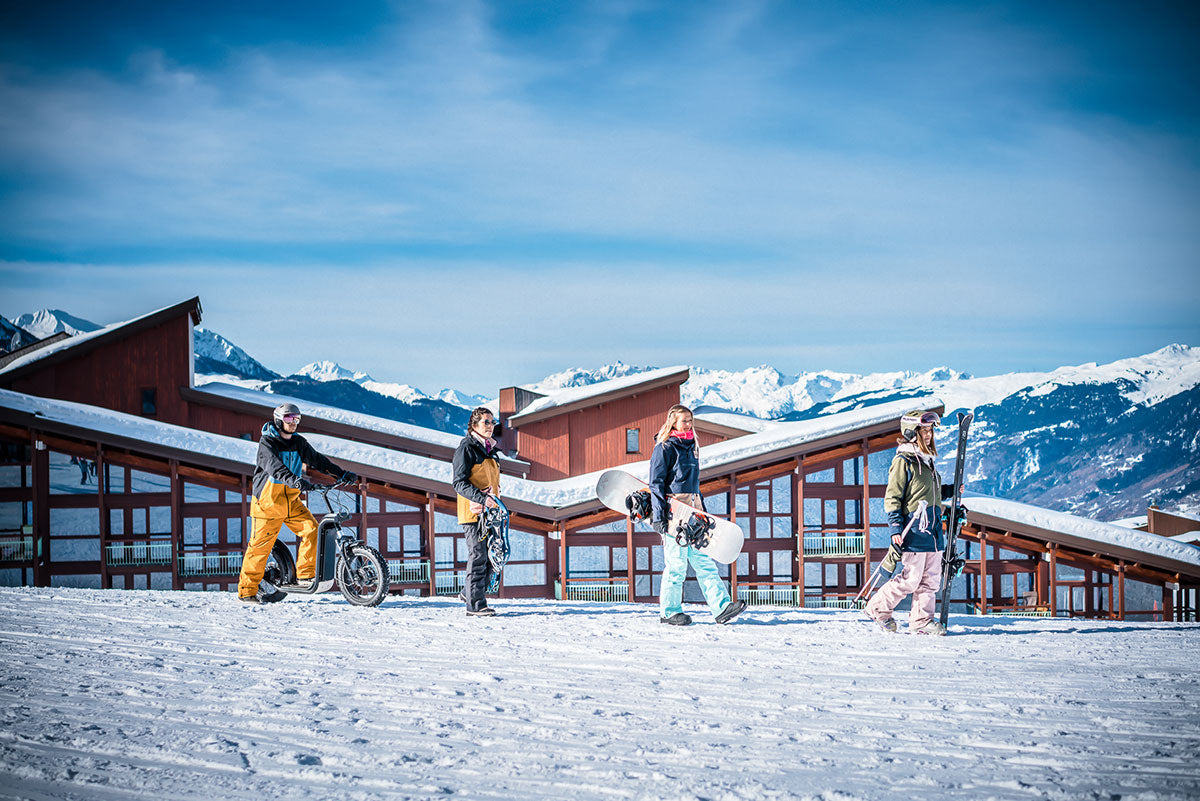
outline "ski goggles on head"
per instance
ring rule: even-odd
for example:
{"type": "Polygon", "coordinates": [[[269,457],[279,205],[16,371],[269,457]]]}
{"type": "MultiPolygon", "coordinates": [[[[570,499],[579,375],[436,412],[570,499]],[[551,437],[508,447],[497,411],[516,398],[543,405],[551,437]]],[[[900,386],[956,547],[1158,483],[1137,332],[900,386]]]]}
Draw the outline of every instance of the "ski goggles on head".
{"type": "Polygon", "coordinates": [[[930,426],[939,425],[941,420],[940,416],[936,412],[925,412],[919,415],[905,415],[901,421],[902,425],[917,426],[930,426]]]}
{"type": "Polygon", "coordinates": [[[294,423],[298,424],[301,420],[301,414],[285,414],[280,418],[283,422],[288,423],[294,423]]]}

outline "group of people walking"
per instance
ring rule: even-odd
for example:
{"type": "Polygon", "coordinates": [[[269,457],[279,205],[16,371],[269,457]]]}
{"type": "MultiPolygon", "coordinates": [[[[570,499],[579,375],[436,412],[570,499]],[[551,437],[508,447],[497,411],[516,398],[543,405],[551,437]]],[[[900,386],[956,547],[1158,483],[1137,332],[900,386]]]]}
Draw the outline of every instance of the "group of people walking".
{"type": "MultiPolygon", "coordinates": [[[[937,413],[916,411],[903,416],[898,446],[890,469],[885,501],[891,537],[901,570],[880,588],[864,609],[884,630],[897,631],[892,612],[907,595],[913,595],[908,630],[924,634],[945,634],[945,630],[933,619],[936,593],[940,582],[944,537],[942,529],[942,500],[952,497],[953,487],[942,485],[935,463],[937,453],[932,429],[941,422],[937,413]]],[[[300,493],[315,486],[302,475],[306,464],[347,482],[358,478],[315,451],[297,432],[301,412],[291,403],[276,408],[272,422],[263,426],[253,482],[252,529],[239,581],[239,598],[245,602],[268,603],[281,600],[286,594],[262,580],[266,561],[282,525],[286,523],[300,539],[297,577],[315,581],[317,522],[300,500],[300,493]]],[[[713,559],[671,534],[671,499],[703,509],[700,491],[700,451],[691,410],[679,404],[671,406],[657,435],[650,461],[651,526],[662,536],[663,567],[659,596],[660,622],[674,626],[688,626],[694,621],[682,608],[684,582],[690,565],[712,616],[717,623],[731,623],[746,607],[744,600],[732,599],[713,559]]],[[[491,409],[482,406],[471,411],[465,436],[456,448],[452,462],[452,483],[457,496],[457,515],[468,545],[468,558],[464,590],[460,595],[469,617],[495,616],[485,597],[492,569],[488,556],[487,532],[480,519],[486,508],[496,508],[501,493],[498,444],[494,436],[496,421],[491,409]]]]}

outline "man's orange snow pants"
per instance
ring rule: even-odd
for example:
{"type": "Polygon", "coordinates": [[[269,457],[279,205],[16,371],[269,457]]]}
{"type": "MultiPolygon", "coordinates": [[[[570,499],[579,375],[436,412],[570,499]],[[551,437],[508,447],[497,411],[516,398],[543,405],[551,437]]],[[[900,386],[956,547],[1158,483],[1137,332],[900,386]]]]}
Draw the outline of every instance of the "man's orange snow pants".
{"type": "MultiPolygon", "coordinates": [[[[300,501],[298,490],[293,498],[288,498],[286,504],[287,514],[282,517],[252,517],[252,531],[243,560],[239,581],[238,592],[240,598],[256,594],[264,573],[268,558],[281,528],[284,524],[300,538],[297,562],[297,580],[315,577],[318,525],[316,519],[300,501]]],[[[277,502],[273,506],[276,510],[282,505],[277,502]]]]}

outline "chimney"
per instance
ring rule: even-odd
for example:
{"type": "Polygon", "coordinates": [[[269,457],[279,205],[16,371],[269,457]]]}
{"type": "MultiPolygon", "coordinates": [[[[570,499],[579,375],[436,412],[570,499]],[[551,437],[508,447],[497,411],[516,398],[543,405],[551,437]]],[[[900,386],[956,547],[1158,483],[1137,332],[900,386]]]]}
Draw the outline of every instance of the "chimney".
{"type": "Polygon", "coordinates": [[[518,452],[518,441],[517,432],[511,428],[508,422],[509,417],[518,413],[535,400],[545,396],[520,387],[513,386],[500,389],[499,395],[499,409],[498,420],[501,430],[499,438],[499,444],[502,449],[514,454],[518,452]]]}

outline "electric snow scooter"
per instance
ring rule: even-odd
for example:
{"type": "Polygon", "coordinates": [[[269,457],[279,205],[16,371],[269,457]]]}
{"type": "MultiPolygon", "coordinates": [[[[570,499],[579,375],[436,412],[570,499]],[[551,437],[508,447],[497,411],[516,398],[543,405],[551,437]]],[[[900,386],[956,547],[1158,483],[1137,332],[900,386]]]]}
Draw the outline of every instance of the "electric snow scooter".
{"type": "Polygon", "coordinates": [[[377,550],[359,541],[354,533],[345,530],[340,526],[352,517],[345,506],[334,496],[339,508],[335,511],[329,497],[329,492],[343,486],[339,484],[314,488],[324,497],[329,512],[319,522],[317,538],[316,581],[311,588],[297,585],[296,565],[290,547],[281,541],[276,541],[267,562],[264,578],[286,593],[311,594],[329,592],[336,583],[346,600],[355,605],[372,607],[380,604],[390,589],[390,578],[388,566],[377,550]]]}

